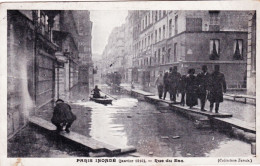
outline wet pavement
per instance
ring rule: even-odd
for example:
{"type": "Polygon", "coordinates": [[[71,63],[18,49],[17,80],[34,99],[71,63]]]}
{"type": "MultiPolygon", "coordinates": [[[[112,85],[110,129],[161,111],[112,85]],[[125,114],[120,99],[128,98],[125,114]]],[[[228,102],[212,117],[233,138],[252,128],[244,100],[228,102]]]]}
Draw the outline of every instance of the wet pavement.
{"type": "MultiPolygon", "coordinates": [[[[218,157],[222,156],[226,157],[251,156],[251,151],[250,144],[241,141],[230,137],[222,133],[210,129],[204,130],[197,129],[192,121],[170,110],[164,105],[154,105],[144,101],[140,101],[124,94],[113,94],[107,86],[107,91],[118,99],[113,101],[113,105],[103,105],[88,100],[88,91],[83,91],[82,88],[77,88],[70,96],[70,103],[72,107],[72,111],[76,114],[77,119],[73,124],[71,130],[109,144],[122,148],[129,146],[134,146],[138,153],[148,156],[169,157],[205,157],[203,156],[218,157]]],[[[40,140],[49,150],[43,153],[40,148],[37,153],[33,154],[31,150],[24,152],[19,152],[25,156],[40,156],[45,157],[62,156],[85,155],[73,149],[65,149],[68,147],[66,143],[61,147],[56,145],[55,141],[48,141],[48,138],[40,133],[36,133],[37,137],[33,136],[31,145],[40,140]]],[[[37,114],[40,117],[50,121],[52,114],[52,110],[47,110],[37,114]]],[[[8,144],[14,148],[21,139],[17,141],[12,141],[8,144]]],[[[24,131],[30,132],[30,127],[24,131]]],[[[28,142],[30,142],[31,135],[29,135],[28,142]]],[[[9,153],[12,156],[16,154],[9,153]]],[[[32,131],[34,134],[36,131],[32,131]]]]}

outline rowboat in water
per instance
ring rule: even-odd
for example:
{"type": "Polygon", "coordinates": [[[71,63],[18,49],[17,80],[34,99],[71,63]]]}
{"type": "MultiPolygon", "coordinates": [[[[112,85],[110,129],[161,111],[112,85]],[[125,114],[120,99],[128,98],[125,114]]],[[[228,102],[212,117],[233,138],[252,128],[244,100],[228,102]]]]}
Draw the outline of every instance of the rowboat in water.
{"type": "Polygon", "coordinates": [[[103,98],[93,98],[93,96],[90,96],[90,100],[95,102],[98,103],[107,105],[108,104],[112,104],[112,101],[114,101],[110,98],[105,97],[103,98]]]}

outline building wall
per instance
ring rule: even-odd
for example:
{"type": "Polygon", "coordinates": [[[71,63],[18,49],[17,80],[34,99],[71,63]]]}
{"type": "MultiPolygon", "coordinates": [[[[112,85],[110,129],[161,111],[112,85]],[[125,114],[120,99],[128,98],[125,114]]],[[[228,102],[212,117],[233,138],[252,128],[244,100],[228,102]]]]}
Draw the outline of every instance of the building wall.
{"type": "Polygon", "coordinates": [[[252,12],[250,12],[248,16],[248,34],[247,59],[247,90],[248,94],[255,95],[256,93],[256,12],[254,11],[252,12]]]}
{"type": "Polygon", "coordinates": [[[26,119],[28,118],[29,114],[33,114],[33,101],[35,91],[34,80],[34,71],[33,73],[34,66],[33,62],[34,52],[34,38],[33,34],[34,30],[32,26],[32,22],[23,15],[18,11],[8,11],[7,16],[8,14],[8,36],[7,47],[8,45],[7,60],[7,82],[8,80],[7,87],[8,92],[7,97],[7,108],[8,112],[7,121],[7,130],[8,138],[14,134],[26,124],[26,119]],[[28,101],[28,105],[26,104],[28,101]]]}

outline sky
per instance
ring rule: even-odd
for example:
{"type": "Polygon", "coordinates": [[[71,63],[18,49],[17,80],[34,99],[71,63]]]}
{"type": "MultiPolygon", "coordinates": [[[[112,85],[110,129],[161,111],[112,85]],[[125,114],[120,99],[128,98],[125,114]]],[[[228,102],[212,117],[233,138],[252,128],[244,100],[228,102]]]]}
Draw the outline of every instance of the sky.
{"type": "Polygon", "coordinates": [[[108,11],[100,10],[93,10],[91,11],[90,12],[90,19],[93,23],[92,32],[92,54],[102,54],[105,47],[107,43],[108,39],[108,38],[114,27],[121,26],[124,22],[125,24],[125,18],[127,17],[128,11],[126,10],[119,10],[121,11],[113,10],[106,10],[108,11]]]}

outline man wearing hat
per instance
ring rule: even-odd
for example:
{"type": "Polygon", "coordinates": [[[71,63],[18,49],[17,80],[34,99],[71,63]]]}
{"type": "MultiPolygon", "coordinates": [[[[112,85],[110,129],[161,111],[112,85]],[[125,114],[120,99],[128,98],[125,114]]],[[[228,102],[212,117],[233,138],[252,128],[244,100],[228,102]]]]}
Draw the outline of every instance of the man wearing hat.
{"type": "Polygon", "coordinates": [[[59,98],[56,102],[56,106],[54,108],[53,116],[51,120],[51,121],[57,128],[57,130],[58,132],[63,130],[63,127],[65,127],[65,130],[68,134],[70,131],[69,129],[74,121],[75,119],[76,121],[76,116],[72,113],[70,105],[66,103],[64,103],[64,101],[60,99],[59,98]]]}
{"type": "Polygon", "coordinates": [[[201,107],[201,111],[205,111],[205,108],[204,110],[207,94],[208,89],[209,77],[209,73],[207,71],[207,67],[208,66],[204,65],[202,67],[202,72],[197,75],[198,87],[198,98],[200,99],[201,107]]]}
{"type": "Polygon", "coordinates": [[[172,72],[169,73],[169,81],[170,87],[169,85],[170,91],[170,97],[171,101],[177,102],[176,101],[176,97],[177,91],[179,84],[180,78],[181,80],[181,75],[177,70],[177,66],[174,66],[172,72]]]}
{"type": "Polygon", "coordinates": [[[210,77],[210,81],[209,90],[210,90],[209,94],[208,99],[210,102],[210,111],[212,112],[214,105],[215,102],[215,112],[218,113],[219,107],[220,102],[223,102],[223,92],[226,93],[226,83],[224,74],[219,71],[220,70],[220,66],[219,65],[215,65],[214,67],[214,71],[211,75],[210,77]]]}

